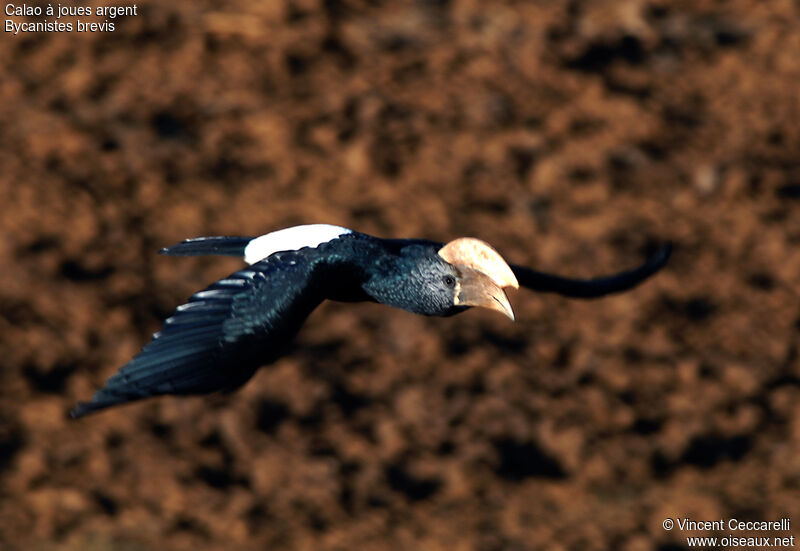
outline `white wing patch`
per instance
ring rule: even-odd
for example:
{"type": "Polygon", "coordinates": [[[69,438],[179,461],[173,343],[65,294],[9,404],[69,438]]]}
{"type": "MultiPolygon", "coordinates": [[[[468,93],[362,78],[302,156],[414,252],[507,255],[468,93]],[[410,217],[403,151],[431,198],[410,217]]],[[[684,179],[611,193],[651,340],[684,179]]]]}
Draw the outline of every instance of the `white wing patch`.
{"type": "Polygon", "coordinates": [[[292,227],[265,234],[250,241],[246,247],[244,253],[245,262],[251,265],[278,251],[297,250],[306,247],[316,247],[323,243],[331,241],[345,234],[352,233],[352,230],[342,227],[325,224],[312,224],[292,227]]]}

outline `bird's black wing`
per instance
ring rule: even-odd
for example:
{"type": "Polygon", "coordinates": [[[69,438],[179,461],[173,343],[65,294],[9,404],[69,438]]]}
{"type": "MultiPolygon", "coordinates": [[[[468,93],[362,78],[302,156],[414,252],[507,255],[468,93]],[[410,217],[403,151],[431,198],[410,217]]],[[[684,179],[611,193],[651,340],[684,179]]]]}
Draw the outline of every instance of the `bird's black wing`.
{"type": "Polygon", "coordinates": [[[617,293],[633,288],[660,270],[667,262],[671,253],[671,244],[667,243],[651,256],[641,265],[633,269],[613,275],[589,279],[572,279],[541,272],[525,267],[513,265],[511,267],[521,286],[539,292],[551,292],[574,298],[595,298],[610,294],[617,293]]]}
{"type": "Polygon", "coordinates": [[[249,379],[257,368],[279,356],[309,314],[325,297],[325,259],[316,248],[275,253],[268,258],[217,282],[192,296],[187,303],[178,307],[142,351],[108,380],[105,387],[98,391],[90,402],[80,403],[72,412],[73,418],[114,405],[162,394],[196,394],[236,388],[249,379]]]}

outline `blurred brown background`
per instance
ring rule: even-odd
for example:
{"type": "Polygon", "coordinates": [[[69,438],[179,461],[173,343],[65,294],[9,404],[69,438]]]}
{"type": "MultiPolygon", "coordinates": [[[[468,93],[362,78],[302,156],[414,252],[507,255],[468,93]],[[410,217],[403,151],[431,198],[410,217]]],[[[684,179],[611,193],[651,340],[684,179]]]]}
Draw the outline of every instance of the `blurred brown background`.
{"type": "Polygon", "coordinates": [[[299,549],[517,550],[540,549],[685,550],[684,532],[662,530],[663,518],[773,520],[800,512],[800,31],[800,5],[790,1],[406,1],[329,0],[202,2],[138,2],[139,16],[117,20],[115,33],[2,35],[0,43],[0,549],[95,551],[299,549]],[[232,396],[153,400],[70,423],[64,414],[137,352],[172,309],[190,294],[239,267],[236,259],[160,257],[155,251],[189,236],[220,234],[258,235],[287,225],[329,222],[386,237],[482,237],[512,261],[568,275],[591,276],[634,266],[661,241],[673,239],[677,249],[667,270],[631,293],[588,303],[523,292],[511,296],[519,321],[479,311],[448,319],[428,319],[374,305],[326,304],[310,318],[293,351],[232,396]]]}

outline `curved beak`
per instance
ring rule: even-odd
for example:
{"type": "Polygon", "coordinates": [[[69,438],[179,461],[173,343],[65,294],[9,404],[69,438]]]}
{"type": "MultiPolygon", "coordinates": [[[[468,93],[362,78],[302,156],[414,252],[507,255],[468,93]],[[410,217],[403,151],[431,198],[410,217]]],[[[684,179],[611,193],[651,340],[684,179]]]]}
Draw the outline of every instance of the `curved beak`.
{"type": "Polygon", "coordinates": [[[462,276],[459,282],[455,298],[454,305],[483,307],[497,311],[505,315],[514,322],[515,317],[507,296],[503,289],[499,286],[487,275],[469,268],[461,267],[462,276]]]}
{"type": "Polygon", "coordinates": [[[495,249],[483,241],[473,238],[460,238],[446,244],[437,252],[443,259],[457,268],[461,273],[453,304],[463,306],[476,306],[495,310],[514,320],[514,314],[503,288],[507,287],[518,288],[518,282],[512,270],[495,249]]]}

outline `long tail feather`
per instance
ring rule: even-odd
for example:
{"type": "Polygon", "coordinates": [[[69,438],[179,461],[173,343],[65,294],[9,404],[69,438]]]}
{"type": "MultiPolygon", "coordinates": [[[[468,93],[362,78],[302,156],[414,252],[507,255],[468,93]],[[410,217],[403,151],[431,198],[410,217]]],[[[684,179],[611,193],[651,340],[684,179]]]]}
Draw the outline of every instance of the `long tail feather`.
{"type": "Polygon", "coordinates": [[[234,256],[243,257],[246,246],[254,238],[239,236],[214,236],[210,237],[202,237],[185,240],[175,245],[161,249],[160,254],[176,256],[192,256],[211,255],[234,256]]]}
{"type": "Polygon", "coordinates": [[[672,249],[671,243],[667,243],[655,253],[648,258],[645,263],[636,268],[613,275],[590,279],[572,279],[536,271],[527,267],[517,266],[511,266],[521,286],[540,292],[551,292],[570,297],[588,299],[625,291],[636,286],[660,270],[668,262],[672,249]]]}

